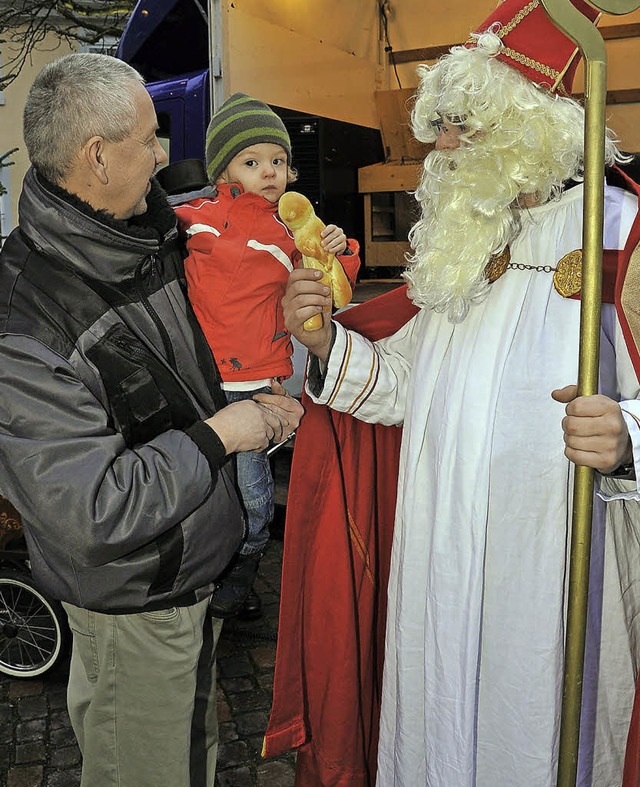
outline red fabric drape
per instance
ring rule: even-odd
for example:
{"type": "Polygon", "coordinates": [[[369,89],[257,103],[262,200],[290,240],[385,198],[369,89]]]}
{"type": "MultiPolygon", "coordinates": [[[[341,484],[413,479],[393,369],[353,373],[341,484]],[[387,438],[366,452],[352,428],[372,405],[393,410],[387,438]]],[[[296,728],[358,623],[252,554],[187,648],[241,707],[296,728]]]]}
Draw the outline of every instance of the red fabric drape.
{"type": "MultiPolygon", "coordinates": [[[[621,303],[621,296],[625,277],[632,253],[640,242],[640,212],[632,228],[619,264],[615,295],[615,301],[619,319],[636,373],[640,380],[640,353],[634,341],[634,333],[631,329],[630,323],[638,321],[638,314],[626,314],[621,303]]],[[[622,787],[639,787],[640,783],[640,679],[637,682],[631,721],[628,736],[623,775],[622,787]]],[[[621,172],[630,189],[640,198],[640,187],[621,172]]]]}
{"type": "MultiPolygon", "coordinates": [[[[386,611],[386,592],[393,527],[401,428],[364,424],[351,417],[313,404],[305,394],[303,401],[306,412],[297,436],[289,487],[283,563],[280,620],[271,715],[265,738],[263,755],[270,757],[298,747],[296,783],[302,787],[369,787],[375,783],[375,774],[386,611]]],[[[338,319],[373,340],[392,334],[418,311],[407,299],[405,286],[349,310],[338,319]]]]}

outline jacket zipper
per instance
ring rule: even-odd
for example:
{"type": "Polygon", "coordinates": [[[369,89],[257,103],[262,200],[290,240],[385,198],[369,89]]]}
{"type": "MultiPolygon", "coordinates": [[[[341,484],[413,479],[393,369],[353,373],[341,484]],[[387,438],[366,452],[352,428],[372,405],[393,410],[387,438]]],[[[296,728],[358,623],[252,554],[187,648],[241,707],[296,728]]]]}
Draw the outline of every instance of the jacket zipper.
{"type": "Polygon", "coordinates": [[[151,318],[155,325],[161,338],[167,357],[167,361],[176,372],[177,367],[174,350],[170,337],[160,317],[150,303],[145,290],[141,282],[142,269],[146,261],[150,263],[152,272],[154,271],[156,256],[155,254],[147,257],[142,261],[136,270],[134,281],[136,286],[136,290],[146,311],[151,318]]]}

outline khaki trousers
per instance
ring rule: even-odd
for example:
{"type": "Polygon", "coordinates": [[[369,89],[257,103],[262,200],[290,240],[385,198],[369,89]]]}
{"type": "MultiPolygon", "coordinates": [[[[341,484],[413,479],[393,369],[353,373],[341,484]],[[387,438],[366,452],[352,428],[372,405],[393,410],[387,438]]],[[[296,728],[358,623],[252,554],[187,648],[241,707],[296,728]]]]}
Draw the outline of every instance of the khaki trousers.
{"type": "Polygon", "coordinates": [[[210,617],[207,599],[191,606],[125,615],[102,614],[64,604],[73,634],[73,645],[68,692],[69,715],[83,756],[82,787],[214,787],[218,743],[215,652],[223,621],[210,617]]]}

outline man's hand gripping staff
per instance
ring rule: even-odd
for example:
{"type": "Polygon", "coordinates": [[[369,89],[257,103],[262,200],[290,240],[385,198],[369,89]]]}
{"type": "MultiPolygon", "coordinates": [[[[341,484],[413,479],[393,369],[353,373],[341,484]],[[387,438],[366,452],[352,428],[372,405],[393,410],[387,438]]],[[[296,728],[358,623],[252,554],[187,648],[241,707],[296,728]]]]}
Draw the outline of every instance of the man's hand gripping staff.
{"type": "MultiPolygon", "coordinates": [[[[311,203],[304,195],[296,192],[287,192],[279,199],[278,208],[280,217],[293,234],[295,245],[302,255],[303,267],[319,270],[323,273],[320,283],[330,287],[333,304],[337,309],[347,305],[351,299],[352,293],[350,284],[342,266],[333,253],[326,251],[322,245],[322,232],[326,226],[317,216],[311,203]]],[[[316,331],[324,327],[323,314],[319,313],[304,321],[304,330],[309,331],[316,331]]],[[[328,306],[326,312],[331,311],[328,306]]]]}

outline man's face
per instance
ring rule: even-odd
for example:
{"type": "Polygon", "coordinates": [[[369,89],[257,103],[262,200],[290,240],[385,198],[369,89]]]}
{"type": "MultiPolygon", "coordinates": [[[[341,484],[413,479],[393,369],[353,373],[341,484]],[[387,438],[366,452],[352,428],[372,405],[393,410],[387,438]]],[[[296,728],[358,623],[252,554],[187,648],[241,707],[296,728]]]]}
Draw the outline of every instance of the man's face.
{"type": "Polygon", "coordinates": [[[234,157],[219,180],[219,182],[240,183],[244,191],[261,195],[272,203],[277,203],[286,188],[288,175],[287,158],[286,152],[280,145],[269,143],[259,143],[246,148],[234,157]]]}
{"type": "Polygon", "coordinates": [[[464,123],[464,119],[460,118],[459,122],[455,122],[448,116],[443,115],[438,112],[433,120],[430,121],[431,125],[437,134],[435,144],[435,149],[439,151],[456,150],[461,146],[461,136],[465,133],[467,129],[464,123]]]}
{"type": "Polygon", "coordinates": [[[442,126],[435,141],[435,149],[440,151],[443,150],[455,150],[459,148],[461,144],[461,140],[460,137],[463,131],[459,126],[452,125],[445,122],[442,126]]]}
{"type": "Polygon", "coordinates": [[[150,190],[150,180],[157,167],[167,162],[167,155],[157,139],[156,133],[158,126],[154,106],[148,93],[142,84],[136,84],[133,90],[137,112],[137,121],[129,137],[120,142],[105,142],[109,163],[107,172],[109,180],[107,187],[109,191],[106,210],[120,220],[145,213],[147,209],[146,198],[150,190]]]}

